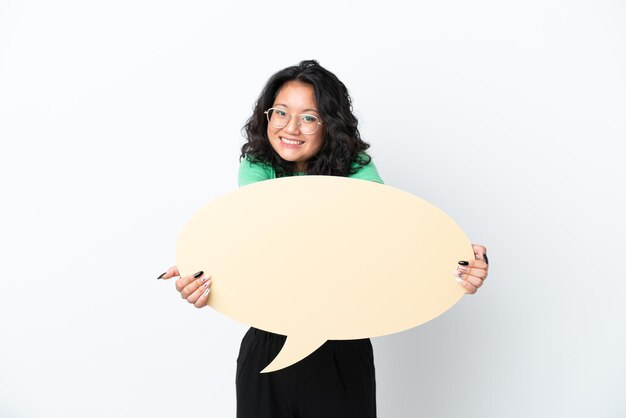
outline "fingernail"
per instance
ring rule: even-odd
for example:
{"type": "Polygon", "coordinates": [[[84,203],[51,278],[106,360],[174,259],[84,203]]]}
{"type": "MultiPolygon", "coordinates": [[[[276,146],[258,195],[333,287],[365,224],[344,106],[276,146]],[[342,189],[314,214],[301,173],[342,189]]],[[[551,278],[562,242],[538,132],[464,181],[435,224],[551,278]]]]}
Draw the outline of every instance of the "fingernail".
{"type": "Polygon", "coordinates": [[[210,282],[207,282],[203,285],[206,289],[210,284],[210,282]]]}
{"type": "Polygon", "coordinates": [[[469,264],[469,262],[467,261],[459,261],[458,264],[464,266],[468,266],[469,264]]]}
{"type": "Polygon", "coordinates": [[[459,277],[456,278],[457,284],[458,282],[461,286],[462,285],[466,282],[464,280],[459,277]]]}
{"type": "Polygon", "coordinates": [[[203,283],[210,279],[210,276],[206,276],[200,279],[201,283],[203,283]]]}
{"type": "Polygon", "coordinates": [[[162,273],[159,277],[158,275],[157,280],[162,279],[162,277],[168,272],[166,272],[162,273]]]}
{"type": "Polygon", "coordinates": [[[483,253],[483,258],[486,263],[489,264],[488,258],[486,252],[484,255],[483,253]]]}
{"type": "Polygon", "coordinates": [[[200,277],[203,273],[203,271],[199,271],[193,275],[195,277],[193,278],[197,278],[200,277]]]}
{"type": "Polygon", "coordinates": [[[207,288],[202,295],[203,297],[208,295],[211,289],[209,288],[207,288]]]}
{"type": "Polygon", "coordinates": [[[467,273],[467,267],[465,266],[459,266],[457,269],[457,271],[465,273],[466,271],[467,273]]]}

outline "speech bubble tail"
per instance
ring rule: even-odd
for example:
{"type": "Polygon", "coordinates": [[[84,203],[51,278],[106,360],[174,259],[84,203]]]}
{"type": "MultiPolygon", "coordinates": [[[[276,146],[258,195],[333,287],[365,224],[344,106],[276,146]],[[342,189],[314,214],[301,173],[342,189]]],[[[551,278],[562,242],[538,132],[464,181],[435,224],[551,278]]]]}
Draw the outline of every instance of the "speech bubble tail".
{"type": "Polygon", "coordinates": [[[326,339],[321,339],[317,336],[308,336],[299,335],[295,336],[288,336],[282,349],[270,364],[260,372],[265,373],[276,371],[292,365],[303,359],[312,353],[325,343],[326,339]]]}

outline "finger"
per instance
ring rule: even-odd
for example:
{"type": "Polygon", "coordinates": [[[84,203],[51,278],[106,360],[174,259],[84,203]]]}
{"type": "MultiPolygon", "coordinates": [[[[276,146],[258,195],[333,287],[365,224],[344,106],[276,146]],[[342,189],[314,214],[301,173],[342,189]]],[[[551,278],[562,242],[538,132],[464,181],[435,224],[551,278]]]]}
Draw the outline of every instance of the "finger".
{"type": "MultiPolygon", "coordinates": [[[[188,302],[194,304],[203,294],[206,290],[210,288],[211,282],[210,277],[205,278],[196,280],[196,282],[200,282],[199,286],[195,287],[195,290],[186,298],[188,302]]],[[[192,285],[188,286],[189,287],[192,285]]]]}
{"type": "Polygon", "coordinates": [[[472,295],[476,293],[478,289],[472,285],[468,283],[465,283],[464,286],[466,289],[466,294],[470,294],[472,295]]]}
{"type": "Polygon", "coordinates": [[[172,266],[168,270],[157,277],[157,280],[162,279],[168,279],[174,277],[181,275],[180,274],[176,266],[172,266]]]}
{"type": "Polygon", "coordinates": [[[487,271],[486,269],[474,268],[459,266],[460,267],[456,270],[460,273],[471,275],[484,280],[487,276],[487,271]]]}
{"type": "Polygon", "coordinates": [[[188,299],[203,283],[199,280],[201,279],[197,279],[192,282],[183,288],[180,292],[181,296],[184,299],[188,299]]]}
{"type": "Polygon", "coordinates": [[[209,295],[210,297],[211,285],[209,280],[209,284],[207,287],[201,295],[193,305],[197,308],[201,308],[207,306],[209,295]]]}
{"type": "Polygon", "coordinates": [[[488,269],[488,264],[483,261],[479,260],[470,260],[468,261],[462,260],[458,262],[457,270],[460,272],[472,274],[482,278],[486,278],[488,269]]]}
{"type": "Polygon", "coordinates": [[[483,246],[478,244],[472,244],[472,246],[476,259],[481,260],[487,263],[488,265],[487,251],[486,247],[483,246]]]}
{"type": "Polygon", "coordinates": [[[204,273],[203,271],[199,271],[192,275],[182,276],[178,279],[177,279],[175,284],[176,286],[176,290],[180,292],[187,286],[194,281],[202,276],[204,273]]]}
{"type": "Polygon", "coordinates": [[[463,265],[459,261],[459,265],[457,268],[457,273],[459,276],[463,274],[467,274],[467,275],[475,277],[481,280],[481,284],[487,278],[488,274],[488,267],[485,263],[478,260],[473,260],[469,262],[464,262],[468,265],[463,265]],[[471,267],[469,265],[475,265],[477,264],[485,268],[471,267]]]}
{"type": "Polygon", "coordinates": [[[486,270],[488,269],[488,265],[485,261],[479,260],[469,260],[465,261],[459,262],[459,267],[463,267],[476,268],[486,270]],[[466,264],[463,263],[468,263],[466,264]]]}
{"type": "Polygon", "coordinates": [[[467,280],[466,280],[462,277],[457,277],[456,279],[458,284],[465,288],[466,295],[467,294],[475,294],[478,288],[473,284],[467,280]]]}
{"type": "Polygon", "coordinates": [[[461,274],[460,277],[462,280],[472,285],[477,289],[481,287],[483,283],[483,281],[481,278],[466,274],[461,274]]]}

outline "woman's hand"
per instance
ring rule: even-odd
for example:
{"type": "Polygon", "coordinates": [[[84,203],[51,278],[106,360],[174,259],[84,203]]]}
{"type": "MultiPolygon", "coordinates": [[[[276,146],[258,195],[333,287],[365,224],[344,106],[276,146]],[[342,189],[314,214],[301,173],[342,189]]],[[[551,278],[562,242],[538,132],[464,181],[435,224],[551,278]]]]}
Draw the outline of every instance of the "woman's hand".
{"type": "MultiPolygon", "coordinates": [[[[201,308],[207,305],[211,284],[211,278],[209,275],[205,275],[203,271],[200,271],[194,274],[180,277],[176,280],[175,285],[178,292],[180,292],[182,298],[186,300],[197,308],[201,308]]],[[[160,275],[157,279],[169,279],[173,277],[180,276],[180,274],[176,266],[173,266],[164,273],[160,275]]]]}
{"type": "Polygon", "coordinates": [[[457,278],[457,282],[466,289],[466,294],[474,294],[482,285],[488,274],[488,259],[486,253],[486,247],[481,245],[471,244],[475,255],[476,260],[460,261],[456,272],[457,278]]]}

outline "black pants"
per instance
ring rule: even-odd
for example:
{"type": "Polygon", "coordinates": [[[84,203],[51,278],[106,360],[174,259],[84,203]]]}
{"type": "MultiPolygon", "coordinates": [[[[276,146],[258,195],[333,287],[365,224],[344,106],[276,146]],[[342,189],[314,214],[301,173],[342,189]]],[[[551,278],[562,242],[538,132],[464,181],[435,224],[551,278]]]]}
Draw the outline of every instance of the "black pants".
{"type": "Polygon", "coordinates": [[[282,370],[269,373],[260,373],[276,356],[284,344],[287,337],[251,328],[243,338],[237,364],[236,384],[237,400],[237,418],[376,418],[375,381],[372,347],[369,339],[355,340],[328,341],[313,353],[299,362],[282,370]]]}

